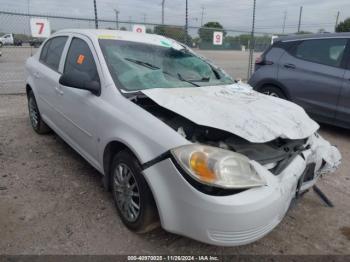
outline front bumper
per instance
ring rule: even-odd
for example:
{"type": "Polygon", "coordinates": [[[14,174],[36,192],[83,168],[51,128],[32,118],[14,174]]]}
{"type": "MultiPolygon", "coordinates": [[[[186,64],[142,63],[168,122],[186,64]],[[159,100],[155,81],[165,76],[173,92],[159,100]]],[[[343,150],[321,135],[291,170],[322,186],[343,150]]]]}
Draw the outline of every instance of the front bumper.
{"type": "Polygon", "coordinates": [[[229,246],[248,244],[261,238],[271,231],[283,218],[289,207],[291,201],[295,196],[298,181],[309,163],[316,163],[315,178],[302,186],[302,191],[314,185],[320,173],[334,171],[341,161],[339,151],[320,137],[313,136],[309,138],[310,148],[296,157],[282,173],[276,176],[256,162],[252,162],[258,173],[266,179],[267,185],[263,187],[253,188],[230,196],[213,196],[202,193],[191,186],[179,172],[170,159],[164,160],[144,170],[145,177],[152,190],[158,209],[162,226],[167,231],[182,235],[207,243],[216,245],[229,246]]]}

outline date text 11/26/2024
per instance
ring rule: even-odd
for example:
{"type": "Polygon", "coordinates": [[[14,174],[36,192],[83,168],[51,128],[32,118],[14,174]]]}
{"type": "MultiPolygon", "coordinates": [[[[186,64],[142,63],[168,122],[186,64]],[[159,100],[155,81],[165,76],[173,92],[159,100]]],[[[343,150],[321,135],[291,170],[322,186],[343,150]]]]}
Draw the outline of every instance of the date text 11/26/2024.
{"type": "Polygon", "coordinates": [[[144,256],[140,255],[142,256],[128,256],[127,259],[129,261],[219,261],[219,257],[217,256],[200,255],[194,256],[193,255],[187,256],[168,255],[164,256],[165,255],[153,256],[144,256]]]}

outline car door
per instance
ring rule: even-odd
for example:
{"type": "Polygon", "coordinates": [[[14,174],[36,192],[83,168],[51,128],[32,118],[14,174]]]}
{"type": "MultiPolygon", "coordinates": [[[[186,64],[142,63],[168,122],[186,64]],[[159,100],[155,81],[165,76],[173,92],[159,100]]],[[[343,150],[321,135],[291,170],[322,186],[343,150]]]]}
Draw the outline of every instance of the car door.
{"type": "MultiPolygon", "coordinates": [[[[86,158],[94,164],[98,165],[98,151],[96,147],[98,138],[96,132],[96,118],[98,114],[99,107],[98,105],[100,101],[99,97],[86,90],[78,89],[66,86],[60,85],[60,97],[59,99],[61,115],[63,123],[63,127],[62,128],[67,136],[67,138],[72,145],[78,151],[86,158]]],[[[64,73],[77,74],[86,73],[94,80],[100,83],[99,70],[101,69],[97,69],[97,57],[91,42],[87,37],[81,36],[72,38],[68,49],[64,64],[64,73]]]]}
{"type": "Polygon", "coordinates": [[[51,125],[57,128],[60,126],[59,107],[57,97],[60,91],[58,82],[62,72],[59,72],[59,67],[62,57],[62,55],[66,42],[67,44],[68,36],[58,36],[52,38],[47,41],[41,50],[39,61],[34,67],[32,71],[34,81],[37,91],[37,99],[38,105],[42,115],[43,119],[51,125]]]}
{"type": "Polygon", "coordinates": [[[339,99],[337,109],[336,120],[336,124],[347,128],[350,128],[350,45],[348,45],[348,46],[345,59],[347,62],[347,68],[344,75],[344,79],[340,95],[339,94],[339,99]]]}
{"type": "Polygon", "coordinates": [[[278,79],[287,89],[293,102],[295,102],[301,106],[313,117],[319,121],[331,123],[335,120],[338,98],[342,85],[343,78],[345,73],[343,56],[348,40],[345,38],[327,38],[325,39],[311,39],[300,41],[290,50],[286,52],[281,58],[278,73],[278,79]]]}

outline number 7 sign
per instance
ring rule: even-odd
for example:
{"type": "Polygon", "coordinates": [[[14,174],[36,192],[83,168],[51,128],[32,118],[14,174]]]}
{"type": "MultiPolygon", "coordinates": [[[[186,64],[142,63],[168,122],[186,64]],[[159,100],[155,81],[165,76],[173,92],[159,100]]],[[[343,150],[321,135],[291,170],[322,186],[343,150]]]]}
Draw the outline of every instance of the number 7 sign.
{"type": "Polygon", "coordinates": [[[40,18],[31,18],[30,21],[30,25],[32,38],[33,37],[47,38],[49,37],[51,32],[49,20],[48,19],[40,18]]]}

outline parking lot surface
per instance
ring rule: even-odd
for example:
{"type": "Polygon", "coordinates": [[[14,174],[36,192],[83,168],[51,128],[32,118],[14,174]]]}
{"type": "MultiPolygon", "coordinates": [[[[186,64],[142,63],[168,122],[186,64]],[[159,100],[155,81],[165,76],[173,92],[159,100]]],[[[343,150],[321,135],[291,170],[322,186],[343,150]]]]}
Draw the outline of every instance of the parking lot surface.
{"type": "Polygon", "coordinates": [[[23,93],[25,84],[25,63],[26,59],[36,52],[37,49],[29,46],[21,47],[6,46],[6,47],[1,48],[2,54],[0,58],[0,94],[6,94],[23,93]]]}
{"type": "Polygon", "coordinates": [[[334,208],[325,207],[314,192],[307,193],[288,213],[280,225],[264,238],[250,245],[227,248],[211,246],[169,233],[159,228],[152,232],[144,235],[138,235],[127,230],[119,219],[110,193],[105,191],[101,185],[101,176],[85,161],[55,134],[39,136],[32,130],[27,115],[26,95],[0,95],[0,254],[7,254],[176,254],[346,254],[350,254],[350,161],[350,133],[346,130],[322,125],[320,134],[339,147],[344,159],[340,169],[334,174],[321,179],[318,185],[335,204],[334,208]]]}

